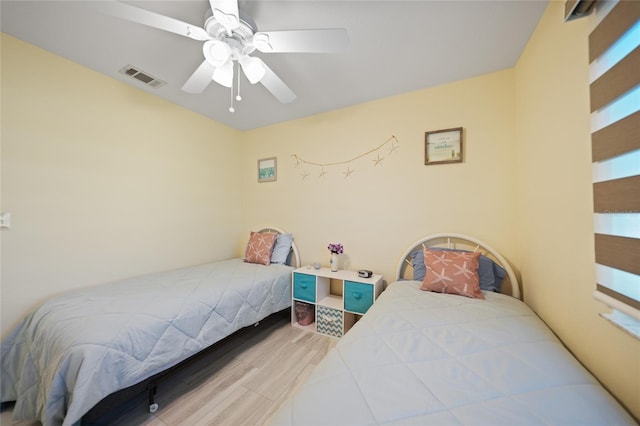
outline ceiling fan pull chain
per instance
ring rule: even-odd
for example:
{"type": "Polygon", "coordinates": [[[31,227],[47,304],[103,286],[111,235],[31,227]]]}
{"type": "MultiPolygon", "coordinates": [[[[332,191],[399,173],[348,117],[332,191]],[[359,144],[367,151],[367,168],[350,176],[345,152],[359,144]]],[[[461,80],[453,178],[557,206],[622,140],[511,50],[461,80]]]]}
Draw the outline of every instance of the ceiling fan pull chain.
{"type": "Polygon", "coordinates": [[[229,112],[234,113],[235,111],[235,109],[233,105],[233,100],[234,102],[233,95],[233,83],[230,88],[230,103],[229,112]]]}
{"type": "Polygon", "coordinates": [[[237,69],[237,94],[236,99],[237,101],[241,101],[242,99],[240,95],[240,68],[238,64],[237,69]]]}

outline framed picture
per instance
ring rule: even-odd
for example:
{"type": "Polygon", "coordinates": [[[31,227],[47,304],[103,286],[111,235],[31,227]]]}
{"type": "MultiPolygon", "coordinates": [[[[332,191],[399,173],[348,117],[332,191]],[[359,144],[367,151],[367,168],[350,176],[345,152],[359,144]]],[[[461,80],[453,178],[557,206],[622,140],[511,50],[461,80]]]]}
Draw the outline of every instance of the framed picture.
{"type": "Polygon", "coordinates": [[[258,160],[258,183],[277,181],[277,157],[267,158],[258,160]]]}
{"type": "Polygon", "coordinates": [[[428,132],[425,132],[425,165],[459,163],[463,162],[463,127],[454,128],[428,132]]]}

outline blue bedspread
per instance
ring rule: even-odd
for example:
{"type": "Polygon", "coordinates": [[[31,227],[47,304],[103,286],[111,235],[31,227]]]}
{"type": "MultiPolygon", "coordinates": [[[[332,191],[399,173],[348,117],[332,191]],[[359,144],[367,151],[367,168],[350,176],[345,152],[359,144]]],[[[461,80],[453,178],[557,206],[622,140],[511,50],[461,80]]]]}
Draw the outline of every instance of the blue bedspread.
{"type": "Polygon", "coordinates": [[[291,294],[291,267],[273,264],[269,266],[246,263],[238,259],[219,262],[139,277],[71,292],[49,300],[21,322],[1,343],[1,397],[3,402],[15,401],[14,420],[38,419],[46,425],[70,425],[78,422],[84,414],[107,395],[135,384],[174,365],[238,330],[290,306],[291,294]]]}
{"type": "Polygon", "coordinates": [[[422,291],[420,281],[399,281],[389,285],[369,310],[340,341],[272,418],[270,424],[279,426],[290,425],[510,425],[634,425],[634,421],[603,387],[579,363],[528,306],[513,297],[484,291],[485,300],[422,291]]]}

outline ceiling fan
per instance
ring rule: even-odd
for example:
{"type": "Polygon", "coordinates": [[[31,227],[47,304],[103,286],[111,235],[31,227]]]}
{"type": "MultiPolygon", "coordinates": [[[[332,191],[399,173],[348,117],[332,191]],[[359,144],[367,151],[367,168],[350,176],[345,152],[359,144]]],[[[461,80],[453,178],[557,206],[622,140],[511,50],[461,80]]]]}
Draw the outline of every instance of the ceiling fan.
{"type": "MultiPolygon", "coordinates": [[[[339,52],[345,49],[349,42],[347,31],[341,28],[335,29],[286,30],[258,32],[254,21],[239,11],[238,0],[209,0],[211,9],[207,14],[202,27],[115,0],[101,2],[102,11],[113,16],[170,32],[204,42],[203,47],[204,60],[181,88],[188,93],[202,93],[212,80],[221,85],[233,89],[234,73],[239,77],[240,68],[251,84],[261,83],[273,96],[283,103],[289,103],[296,99],[296,95],[259,57],[250,55],[256,50],[263,53],[330,53],[339,52]]],[[[234,113],[233,102],[229,110],[234,113]]],[[[236,99],[241,100],[238,92],[236,99]]]]}

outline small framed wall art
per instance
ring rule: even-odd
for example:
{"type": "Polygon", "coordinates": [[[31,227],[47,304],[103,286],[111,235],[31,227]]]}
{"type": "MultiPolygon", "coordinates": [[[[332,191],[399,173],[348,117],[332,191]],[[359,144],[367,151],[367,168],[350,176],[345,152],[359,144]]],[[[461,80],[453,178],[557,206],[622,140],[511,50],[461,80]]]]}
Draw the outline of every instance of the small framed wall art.
{"type": "Polygon", "coordinates": [[[258,160],[258,183],[268,182],[272,182],[277,180],[277,157],[272,157],[258,160]]]}
{"type": "Polygon", "coordinates": [[[463,127],[425,132],[425,165],[456,163],[461,163],[463,160],[463,127]]]}

